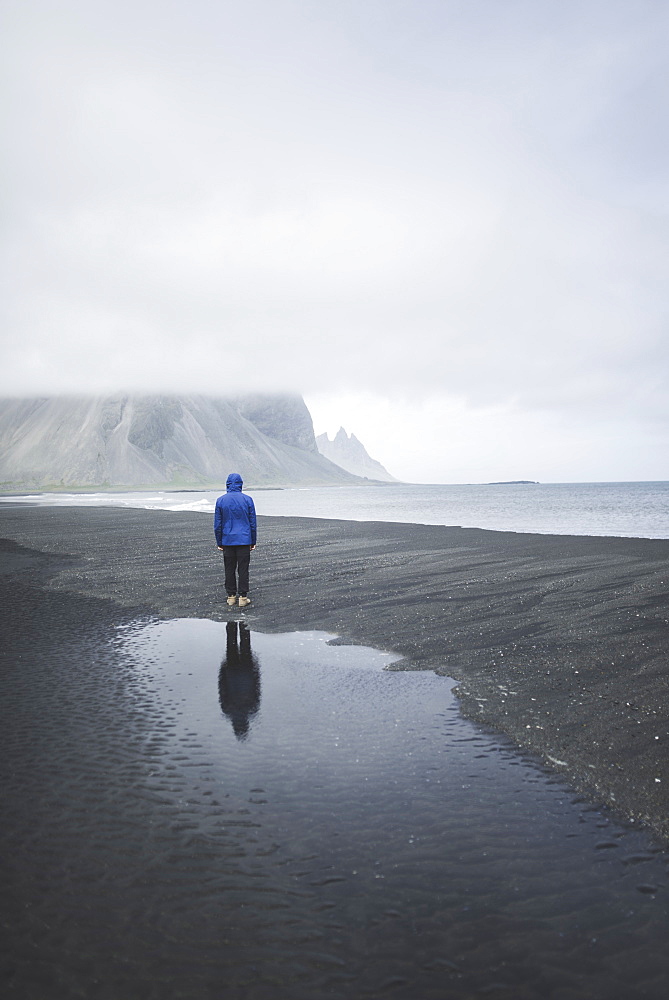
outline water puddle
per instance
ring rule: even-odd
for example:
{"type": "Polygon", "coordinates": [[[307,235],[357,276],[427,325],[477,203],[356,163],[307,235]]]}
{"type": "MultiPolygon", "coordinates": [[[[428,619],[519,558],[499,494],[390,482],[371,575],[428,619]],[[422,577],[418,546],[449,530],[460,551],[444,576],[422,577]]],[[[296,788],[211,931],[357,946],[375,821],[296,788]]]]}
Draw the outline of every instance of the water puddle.
{"type": "Polygon", "coordinates": [[[55,913],[41,912],[39,926],[66,922],[69,893],[87,901],[85,925],[74,946],[65,928],[53,948],[79,969],[77,988],[90,997],[215,998],[240,1000],[390,997],[420,1000],[484,997],[626,1000],[664,997],[667,979],[667,858],[641,831],[625,828],[583,800],[513,745],[462,720],[448,680],[429,673],[385,670],[393,657],[371,649],[327,644],[333,637],[317,632],[270,635],[249,631],[243,622],[178,621],[133,623],[119,630],[113,656],[137,720],[99,766],[88,757],[82,781],[96,786],[96,809],[80,816],[78,832],[91,858],[74,861],[58,847],[73,870],[55,913]]]}
{"type": "Polygon", "coordinates": [[[327,645],[331,636],[318,632],[272,635],[250,632],[243,623],[182,620],[128,629],[125,648],[151,681],[163,705],[162,733],[152,735],[150,787],[176,816],[170,852],[186,878],[202,875],[192,887],[202,903],[233,926],[237,957],[227,971],[229,988],[258,990],[275,980],[287,996],[378,995],[434,997],[469,995],[480,990],[523,996],[651,996],[669,968],[664,952],[667,931],[666,860],[639,832],[628,830],[576,798],[563,783],[506,743],[460,718],[449,680],[431,674],[383,671],[393,658],[373,649],[327,645]]]}

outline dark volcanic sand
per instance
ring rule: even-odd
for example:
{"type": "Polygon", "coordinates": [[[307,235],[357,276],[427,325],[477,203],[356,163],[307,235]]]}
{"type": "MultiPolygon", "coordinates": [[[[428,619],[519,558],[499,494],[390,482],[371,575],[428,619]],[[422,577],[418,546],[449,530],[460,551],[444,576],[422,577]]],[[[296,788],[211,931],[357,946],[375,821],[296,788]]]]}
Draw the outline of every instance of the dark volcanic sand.
{"type": "MultiPolygon", "coordinates": [[[[431,526],[261,517],[258,547],[252,559],[252,605],[244,615],[252,627],[262,631],[321,629],[338,633],[342,639],[401,653],[406,668],[431,669],[456,678],[465,715],[504,732],[539,755],[576,786],[630,819],[647,824],[662,839],[669,840],[669,686],[667,670],[669,643],[669,541],[536,535],[431,526]]],[[[120,607],[167,618],[198,617],[224,620],[229,614],[222,585],[222,560],[214,545],[210,516],[191,513],[95,508],[4,507],[0,509],[3,602],[20,628],[27,615],[33,622],[50,591],[108,600],[120,607]]],[[[82,599],[69,614],[86,619],[90,601],[82,599]]]]}

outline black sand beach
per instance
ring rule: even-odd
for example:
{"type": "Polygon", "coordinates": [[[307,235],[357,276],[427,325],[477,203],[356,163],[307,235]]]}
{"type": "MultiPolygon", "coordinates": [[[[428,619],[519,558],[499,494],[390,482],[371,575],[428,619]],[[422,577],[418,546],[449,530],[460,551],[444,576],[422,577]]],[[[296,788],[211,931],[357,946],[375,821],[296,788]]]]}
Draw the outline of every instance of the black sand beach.
{"type": "MultiPolygon", "coordinates": [[[[574,786],[665,841],[669,839],[669,684],[666,661],[669,648],[669,541],[657,540],[530,535],[433,526],[261,517],[258,546],[252,561],[252,605],[244,614],[251,627],[261,631],[321,629],[337,633],[341,639],[399,653],[405,659],[395,668],[428,669],[456,678],[463,711],[473,719],[505,733],[542,758],[574,786]]],[[[220,554],[215,550],[209,515],[157,511],[3,506],[0,510],[4,630],[30,629],[36,640],[58,613],[59,627],[74,631],[113,613],[227,619],[220,554]]],[[[12,657],[11,643],[5,645],[5,661],[12,657]]]]}

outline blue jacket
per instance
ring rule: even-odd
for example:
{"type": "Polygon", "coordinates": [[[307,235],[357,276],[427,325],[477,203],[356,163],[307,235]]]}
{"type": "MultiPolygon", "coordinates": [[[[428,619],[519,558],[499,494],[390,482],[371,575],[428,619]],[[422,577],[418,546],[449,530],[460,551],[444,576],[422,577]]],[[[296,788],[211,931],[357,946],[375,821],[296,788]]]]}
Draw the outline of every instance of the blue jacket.
{"type": "Polygon", "coordinates": [[[215,508],[214,527],[216,542],[218,546],[235,545],[256,545],[256,513],[254,503],[251,497],[242,492],[243,481],[240,475],[232,472],[228,477],[226,484],[227,492],[217,499],[215,508]]]}

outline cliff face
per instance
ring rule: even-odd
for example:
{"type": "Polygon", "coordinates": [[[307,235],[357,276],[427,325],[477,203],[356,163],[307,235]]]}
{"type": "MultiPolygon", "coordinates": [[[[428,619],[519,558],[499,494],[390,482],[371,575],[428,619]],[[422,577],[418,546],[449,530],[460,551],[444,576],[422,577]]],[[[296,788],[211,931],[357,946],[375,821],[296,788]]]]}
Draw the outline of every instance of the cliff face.
{"type": "Polygon", "coordinates": [[[281,485],[355,482],[354,477],[318,453],[309,412],[300,396],[256,396],[231,399],[199,396],[118,396],[112,397],[62,397],[0,400],[0,485],[3,489],[90,486],[201,486],[221,484],[231,470],[239,472],[250,485],[281,485]]]}
{"type": "Polygon", "coordinates": [[[378,461],[371,458],[362,444],[352,433],[349,437],[342,426],[337,433],[333,441],[329,440],[327,434],[321,434],[315,439],[319,452],[330,460],[349,472],[358,476],[379,481],[392,482],[398,482],[378,461]]]}
{"type": "Polygon", "coordinates": [[[286,395],[263,395],[257,394],[237,398],[231,401],[239,413],[265,435],[270,438],[315,454],[319,454],[314,433],[312,419],[306,404],[300,396],[286,395]]]}

